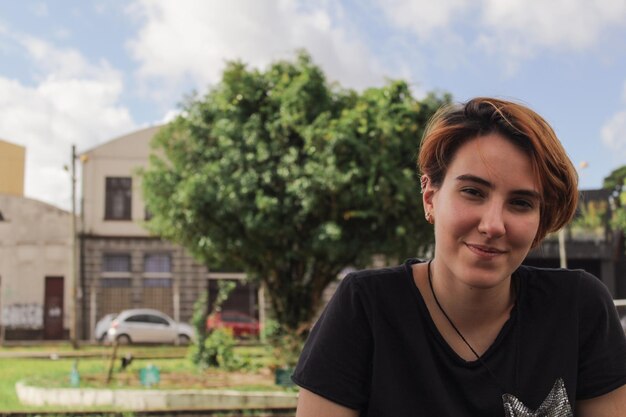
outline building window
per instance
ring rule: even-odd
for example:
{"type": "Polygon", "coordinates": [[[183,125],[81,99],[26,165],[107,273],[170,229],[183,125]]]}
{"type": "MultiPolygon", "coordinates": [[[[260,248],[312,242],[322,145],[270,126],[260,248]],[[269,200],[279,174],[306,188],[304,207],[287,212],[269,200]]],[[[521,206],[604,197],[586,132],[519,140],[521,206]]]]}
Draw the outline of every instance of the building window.
{"type": "Polygon", "coordinates": [[[130,272],[131,270],[130,266],[131,262],[130,255],[128,254],[106,254],[103,256],[102,271],[105,272],[130,272]]]}
{"type": "Polygon", "coordinates": [[[155,288],[171,288],[172,286],[172,279],[170,278],[144,278],[143,281],[143,285],[144,287],[155,288]]]}
{"type": "Polygon", "coordinates": [[[106,183],[105,206],[105,220],[131,220],[131,208],[132,186],[132,177],[106,177],[106,183]]]}
{"type": "Polygon", "coordinates": [[[130,288],[131,286],[131,279],[129,278],[101,278],[100,281],[101,287],[106,288],[130,288]]]}
{"type": "Polygon", "coordinates": [[[144,273],[171,273],[171,258],[169,254],[158,253],[156,254],[146,254],[144,260],[144,273]]]}
{"type": "Polygon", "coordinates": [[[153,308],[170,315],[174,314],[173,307],[173,283],[171,257],[170,253],[146,253],[144,259],[144,270],[142,282],[142,305],[147,308],[153,308]]]}

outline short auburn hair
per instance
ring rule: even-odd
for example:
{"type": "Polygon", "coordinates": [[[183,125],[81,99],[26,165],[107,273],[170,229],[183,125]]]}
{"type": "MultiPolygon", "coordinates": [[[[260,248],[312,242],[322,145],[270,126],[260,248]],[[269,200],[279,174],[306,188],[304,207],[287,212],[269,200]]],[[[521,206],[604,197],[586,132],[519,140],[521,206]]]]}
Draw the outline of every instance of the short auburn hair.
{"type": "Polygon", "coordinates": [[[495,98],[479,97],[462,104],[452,104],[440,108],[428,123],[422,140],[418,158],[418,168],[422,175],[426,175],[433,186],[440,187],[458,148],[468,141],[478,137],[496,133],[508,139],[522,150],[530,157],[534,177],[540,189],[541,198],[540,207],[540,223],[532,247],[536,247],[547,234],[558,230],[567,224],[575,214],[578,201],[578,176],[576,170],[551,126],[538,114],[526,106],[513,102],[495,98]]]}

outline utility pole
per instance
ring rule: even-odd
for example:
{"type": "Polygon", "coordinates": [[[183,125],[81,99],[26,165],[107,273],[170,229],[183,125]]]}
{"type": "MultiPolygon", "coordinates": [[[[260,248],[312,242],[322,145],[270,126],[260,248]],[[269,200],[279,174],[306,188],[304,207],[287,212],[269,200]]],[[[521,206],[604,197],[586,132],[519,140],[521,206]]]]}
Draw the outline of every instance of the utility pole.
{"type": "MultiPolygon", "coordinates": [[[[560,268],[567,268],[566,240],[566,226],[564,226],[559,230],[558,235],[559,254],[560,262],[560,268]]],[[[589,165],[587,161],[582,161],[578,166],[577,173],[582,176],[582,170],[588,167],[589,165]]]]}
{"type": "Polygon", "coordinates": [[[71,229],[72,241],[72,271],[71,294],[71,314],[70,337],[73,349],[78,349],[77,321],[78,303],[77,292],[78,270],[78,251],[76,212],[76,146],[72,144],[71,165],[71,195],[72,225],[71,229]]]}
{"type": "Polygon", "coordinates": [[[559,251],[560,263],[560,267],[563,268],[567,268],[567,257],[566,253],[565,232],[565,227],[564,227],[559,230],[558,235],[559,251]]]}

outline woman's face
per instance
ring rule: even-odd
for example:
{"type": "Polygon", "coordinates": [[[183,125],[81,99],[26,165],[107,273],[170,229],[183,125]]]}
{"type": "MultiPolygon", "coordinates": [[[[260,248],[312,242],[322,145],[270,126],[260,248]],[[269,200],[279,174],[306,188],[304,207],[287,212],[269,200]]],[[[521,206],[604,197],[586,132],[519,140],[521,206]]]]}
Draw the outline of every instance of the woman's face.
{"type": "Polygon", "coordinates": [[[530,158],[506,138],[498,134],[489,134],[466,142],[457,151],[439,188],[428,183],[423,195],[425,210],[432,214],[435,231],[435,267],[437,272],[473,288],[489,288],[506,283],[511,274],[521,263],[529,251],[539,227],[541,198],[538,186],[533,176],[530,158]]]}

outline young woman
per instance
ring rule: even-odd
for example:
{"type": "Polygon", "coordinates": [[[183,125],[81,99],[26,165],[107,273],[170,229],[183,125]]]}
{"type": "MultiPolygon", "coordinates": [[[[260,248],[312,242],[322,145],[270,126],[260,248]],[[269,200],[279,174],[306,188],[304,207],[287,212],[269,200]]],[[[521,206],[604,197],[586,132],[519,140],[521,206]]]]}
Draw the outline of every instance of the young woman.
{"type": "Polygon", "coordinates": [[[552,129],[537,113],[520,104],[492,98],[476,98],[463,105],[444,108],[431,121],[423,139],[418,162],[422,175],[422,195],[426,220],[434,225],[435,243],[433,260],[410,259],[400,267],[356,272],[346,277],[310,334],[292,379],[301,387],[297,417],[390,416],[602,417],[626,416],[626,340],[609,292],[598,279],[581,270],[531,268],[520,265],[529,252],[549,233],[558,230],[571,220],[577,205],[577,173],[552,129]]]}

